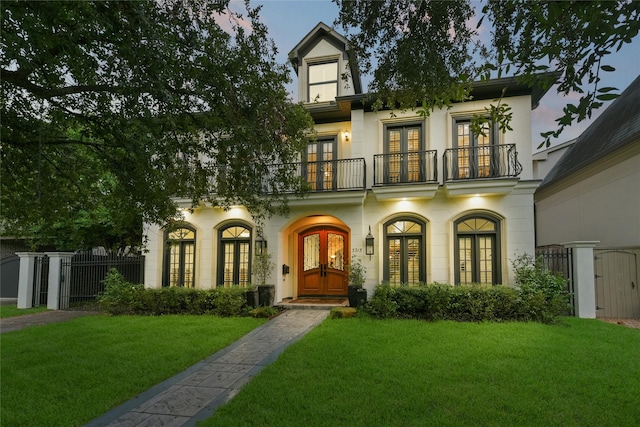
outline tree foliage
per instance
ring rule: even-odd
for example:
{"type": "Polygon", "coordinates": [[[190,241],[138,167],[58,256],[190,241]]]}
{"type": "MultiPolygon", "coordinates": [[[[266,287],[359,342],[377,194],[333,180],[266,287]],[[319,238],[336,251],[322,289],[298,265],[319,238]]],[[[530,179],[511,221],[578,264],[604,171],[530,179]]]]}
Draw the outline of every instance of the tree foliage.
{"type": "MultiPolygon", "coordinates": [[[[515,74],[526,83],[540,85],[547,90],[555,83],[560,94],[576,92],[582,95],[577,105],[569,104],[564,108],[564,115],[557,119],[558,127],[541,135],[548,146],[552,137],[557,137],[565,127],[590,117],[593,111],[618,95],[619,88],[598,86],[601,72],[614,72],[614,68],[606,64],[606,56],[632,42],[640,29],[640,1],[549,1],[487,0],[478,11],[470,0],[453,2],[430,0],[387,0],[372,2],[364,0],[335,0],[340,9],[338,21],[348,33],[352,47],[363,60],[360,64],[362,73],[371,72],[373,77],[370,89],[377,94],[379,107],[385,102],[393,107],[410,108],[421,106],[426,114],[436,108],[467,99],[472,81],[515,74]],[[491,38],[484,42],[479,32],[491,31],[491,38]]],[[[499,104],[488,112],[504,127],[508,127],[509,118],[503,114],[504,104],[499,104]]]]}
{"type": "Polygon", "coordinates": [[[234,204],[243,204],[258,218],[286,209],[287,195],[301,190],[292,168],[284,166],[298,159],[312,121],[302,107],[290,102],[284,85],[289,81],[289,69],[275,61],[276,49],[259,19],[259,10],[247,5],[243,16],[228,9],[229,0],[166,0],[162,1],[2,2],[1,67],[2,161],[1,196],[3,234],[32,238],[36,244],[56,244],[59,248],[72,249],[100,244],[112,246],[125,244],[140,238],[142,220],[162,224],[176,216],[175,196],[187,199],[194,205],[203,201],[225,208],[234,204]],[[271,195],[265,198],[263,189],[268,188],[271,195]]]}

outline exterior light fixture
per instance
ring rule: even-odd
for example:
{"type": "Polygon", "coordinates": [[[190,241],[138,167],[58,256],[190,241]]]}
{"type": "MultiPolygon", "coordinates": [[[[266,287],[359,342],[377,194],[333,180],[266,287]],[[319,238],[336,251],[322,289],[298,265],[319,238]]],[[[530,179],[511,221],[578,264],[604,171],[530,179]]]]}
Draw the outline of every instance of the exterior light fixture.
{"type": "Polygon", "coordinates": [[[347,142],[349,142],[351,136],[349,131],[347,130],[346,129],[343,133],[343,139],[347,142]]]}
{"type": "Polygon", "coordinates": [[[262,255],[265,251],[266,253],[267,245],[267,241],[264,239],[262,227],[257,227],[257,235],[255,241],[255,250],[257,255],[262,255]]]}
{"type": "Polygon", "coordinates": [[[365,239],[365,254],[370,256],[370,260],[372,255],[374,255],[374,238],[371,232],[371,228],[369,225],[369,232],[365,239]]]}

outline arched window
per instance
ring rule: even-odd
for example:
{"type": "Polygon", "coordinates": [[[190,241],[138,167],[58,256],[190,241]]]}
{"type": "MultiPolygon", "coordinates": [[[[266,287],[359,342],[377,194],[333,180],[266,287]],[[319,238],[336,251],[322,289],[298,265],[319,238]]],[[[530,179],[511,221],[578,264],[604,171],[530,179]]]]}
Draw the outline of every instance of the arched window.
{"type": "Polygon", "coordinates": [[[455,222],[455,263],[456,267],[455,276],[456,284],[468,284],[472,283],[489,284],[497,284],[501,283],[500,248],[500,221],[488,215],[474,215],[464,217],[455,222]]]}
{"type": "Polygon", "coordinates": [[[426,268],[424,242],[426,225],[421,221],[411,218],[393,219],[385,224],[384,229],[384,279],[392,285],[424,283],[426,279],[426,268]]]}
{"type": "Polygon", "coordinates": [[[218,286],[229,286],[236,285],[245,286],[249,285],[250,281],[251,243],[251,229],[242,224],[233,224],[224,228],[219,231],[219,241],[218,245],[219,249],[218,270],[218,286]]]}
{"type": "Polygon", "coordinates": [[[181,225],[165,232],[165,265],[163,277],[163,286],[194,287],[195,281],[195,241],[196,233],[194,229],[186,225],[181,225]]]}

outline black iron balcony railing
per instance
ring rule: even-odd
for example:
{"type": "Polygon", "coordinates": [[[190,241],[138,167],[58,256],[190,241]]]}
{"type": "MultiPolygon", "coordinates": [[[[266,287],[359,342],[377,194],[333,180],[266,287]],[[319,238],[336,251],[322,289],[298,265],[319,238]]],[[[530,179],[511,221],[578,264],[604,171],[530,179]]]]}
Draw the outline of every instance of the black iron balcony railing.
{"type": "MultiPolygon", "coordinates": [[[[269,166],[266,173],[262,173],[248,166],[242,175],[243,185],[255,186],[260,188],[261,193],[268,194],[299,193],[301,184],[306,191],[315,193],[350,190],[364,190],[366,185],[366,166],[364,158],[356,158],[313,162],[301,162],[285,164],[276,164],[269,166]]],[[[215,192],[226,190],[227,174],[232,172],[226,165],[219,165],[213,168],[214,173],[208,177],[210,188],[215,192]]]]}
{"type": "Polygon", "coordinates": [[[311,192],[324,192],[348,190],[364,190],[366,185],[366,164],[364,158],[356,158],[354,159],[346,159],[311,162],[300,162],[296,164],[297,172],[299,176],[306,180],[308,186],[307,190],[311,192]]]}
{"type": "MultiPolygon", "coordinates": [[[[293,176],[301,179],[305,186],[306,191],[317,193],[350,190],[364,190],[366,185],[366,166],[364,157],[354,159],[346,159],[310,162],[300,162],[286,165],[293,169],[293,176]]],[[[262,187],[267,195],[274,192],[270,183],[273,180],[265,176],[262,180],[262,187]]],[[[272,168],[272,176],[281,170],[283,165],[274,165],[272,168]]]]}
{"type": "Polygon", "coordinates": [[[414,183],[438,182],[437,169],[437,150],[428,150],[430,151],[411,152],[374,155],[374,186],[414,183]]]}
{"type": "Polygon", "coordinates": [[[516,148],[515,144],[505,144],[503,145],[496,145],[450,149],[446,149],[443,156],[444,166],[444,181],[471,179],[509,177],[518,177],[522,171],[522,166],[518,161],[516,148]]]}

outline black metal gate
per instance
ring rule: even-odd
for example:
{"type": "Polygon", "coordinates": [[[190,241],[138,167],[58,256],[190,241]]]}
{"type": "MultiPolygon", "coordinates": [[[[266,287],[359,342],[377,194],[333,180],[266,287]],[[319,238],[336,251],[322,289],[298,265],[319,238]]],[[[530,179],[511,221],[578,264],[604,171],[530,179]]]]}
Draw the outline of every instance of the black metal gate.
{"type": "Polygon", "coordinates": [[[567,290],[570,294],[572,311],[571,314],[575,315],[574,286],[573,261],[572,248],[567,248],[561,245],[549,245],[536,248],[536,258],[541,259],[547,269],[554,273],[560,273],[567,281],[567,290]]]}
{"type": "Polygon", "coordinates": [[[103,251],[88,251],[75,253],[70,259],[63,260],[61,268],[59,309],[97,309],[97,298],[104,290],[104,280],[108,272],[113,268],[117,269],[127,281],[138,284],[144,282],[144,256],[136,254],[129,254],[125,255],[103,251]]]}
{"type": "Polygon", "coordinates": [[[49,259],[47,255],[35,257],[34,268],[32,298],[32,307],[38,307],[42,305],[47,306],[48,290],[49,264],[49,259]]]}

